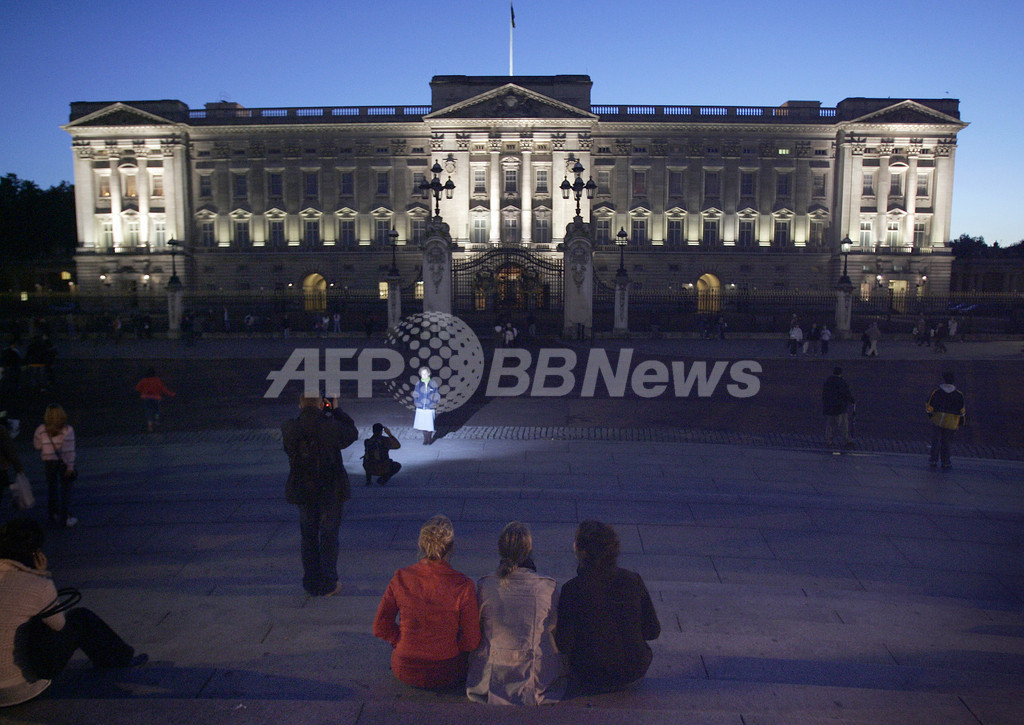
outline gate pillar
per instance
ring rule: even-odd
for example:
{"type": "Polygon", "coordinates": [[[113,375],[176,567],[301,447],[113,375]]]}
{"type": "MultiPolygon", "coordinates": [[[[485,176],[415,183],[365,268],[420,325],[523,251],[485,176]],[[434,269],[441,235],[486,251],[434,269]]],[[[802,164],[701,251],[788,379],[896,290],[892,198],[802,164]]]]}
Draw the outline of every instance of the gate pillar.
{"type": "Polygon", "coordinates": [[[427,222],[426,240],[423,244],[423,279],[424,285],[423,308],[424,312],[435,311],[451,314],[452,310],[452,253],[454,249],[449,230],[449,225],[442,221],[440,217],[435,217],[427,222]]]}
{"type": "Polygon", "coordinates": [[[589,234],[589,225],[583,222],[579,216],[566,227],[566,235],[562,246],[563,256],[564,335],[568,338],[589,338],[592,332],[593,318],[593,249],[589,234]]]}

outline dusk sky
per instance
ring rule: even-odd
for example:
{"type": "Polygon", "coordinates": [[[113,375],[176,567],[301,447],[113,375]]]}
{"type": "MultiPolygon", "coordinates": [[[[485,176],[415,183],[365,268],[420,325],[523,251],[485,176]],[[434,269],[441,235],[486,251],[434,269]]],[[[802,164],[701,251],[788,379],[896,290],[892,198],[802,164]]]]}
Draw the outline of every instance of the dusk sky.
{"type": "MultiPolygon", "coordinates": [[[[953,237],[966,233],[1008,245],[1024,239],[1024,174],[1014,169],[1024,160],[1024,42],[1024,4],[1020,0],[968,3],[945,0],[862,0],[857,3],[729,0],[717,2],[550,2],[515,0],[514,72],[522,75],[589,74],[594,104],[709,105],[779,105],[788,100],[817,100],[830,107],[847,97],[959,98],[962,119],[972,124],[959,135],[952,221],[953,237]]],[[[507,0],[450,0],[440,3],[387,0],[380,2],[308,0],[301,2],[154,0],[8,0],[0,14],[0,175],[11,173],[45,187],[73,178],[69,136],[62,130],[72,101],[178,99],[196,109],[211,101],[230,100],[249,107],[339,105],[425,105],[430,103],[429,81],[434,74],[505,75],[509,70],[509,5],[507,0]]]]}

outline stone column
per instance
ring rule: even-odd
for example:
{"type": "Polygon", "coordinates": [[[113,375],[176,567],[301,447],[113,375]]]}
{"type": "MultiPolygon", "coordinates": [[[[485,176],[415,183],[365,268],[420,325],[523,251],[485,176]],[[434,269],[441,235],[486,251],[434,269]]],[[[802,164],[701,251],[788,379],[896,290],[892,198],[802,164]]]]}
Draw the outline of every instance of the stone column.
{"type": "Polygon", "coordinates": [[[177,275],[172,275],[166,287],[167,295],[168,317],[168,338],[176,338],[180,337],[181,331],[180,327],[183,313],[183,306],[184,288],[180,280],[177,275]]]}
{"type": "Polygon", "coordinates": [[[395,329],[402,320],[401,279],[400,275],[390,275],[386,278],[388,291],[387,305],[388,315],[388,330],[395,329]]]}
{"type": "Polygon", "coordinates": [[[532,172],[531,161],[532,153],[528,150],[522,150],[522,165],[520,174],[522,186],[521,198],[522,202],[521,219],[521,245],[527,247],[532,241],[532,172]]]}
{"type": "Polygon", "coordinates": [[[564,335],[570,339],[589,337],[592,331],[593,319],[593,248],[590,235],[589,225],[583,223],[579,216],[566,227],[565,241],[562,246],[563,256],[563,273],[564,335]]]}
{"type": "Polygon", "coordinates": [[[838,282],[836,288],[836,297],[835,330],[837,338],[842,339],[846,339],[850,337],[851,326],[852,304],[854,286],[849,277],[842,277],[838,282]]]}
{"type": "Polygon", "coordinates": [[[500,244],[501,226],[500,208],[501,202],[501,192],[504,182],[500,161],[500,153],[501,143],[500,139],[490,139],[490,168],[489,172],[490,190],[489,208],[490,214],[489,242],[493,245],[500,244]]]}
{"type": "Polygon", "coordinates": [[[423,277],[424,287],[423,308],[424,312],[435,311],[451,314],[452,306],[452,253],[455,247],[452,243],[448,225],[438,216],[427,222],[426,239],[423,245],[423,277]]]}
{"type": "Polygon", "coordinates": [[[613,334],[620,336],[628,336],[629,332],[628,312],[629,298],[629,293],[631,285],[631,281],[627,273],[624,268],[620,268],[615,279],[615,296],[614,317],[613,334]]]}

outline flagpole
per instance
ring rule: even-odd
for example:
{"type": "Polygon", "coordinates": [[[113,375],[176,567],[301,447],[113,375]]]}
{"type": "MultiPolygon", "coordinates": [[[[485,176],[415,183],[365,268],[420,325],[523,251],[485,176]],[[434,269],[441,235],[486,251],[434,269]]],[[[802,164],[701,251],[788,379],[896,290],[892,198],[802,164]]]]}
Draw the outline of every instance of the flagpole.
{"type": "Polygon", "coordinates": [[[509,52],[509,77],[513,76],[513,42],[514,20],[514,10],[510,2],[510,10],[511,14],[510,19],[509,52]]]}

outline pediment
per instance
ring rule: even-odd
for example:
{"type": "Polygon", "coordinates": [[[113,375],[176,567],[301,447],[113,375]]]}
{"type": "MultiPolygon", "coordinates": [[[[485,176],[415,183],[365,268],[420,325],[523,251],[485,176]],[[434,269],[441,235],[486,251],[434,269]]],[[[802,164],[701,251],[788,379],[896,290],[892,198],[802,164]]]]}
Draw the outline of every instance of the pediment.
{"type": "Polygon", "coordinates": [[[425,215],[430,215],[430,207],[422,202],[416,201],[410,203],[406,208],[406,212],[416,216],[425,215]]]}
{"type": "Polygon", "coordinates": [[[960,126],[966,125],[961,120],[935,110],[912,100],[906,100],[878,110],[853,120],[852,123],[932,124],[939,123],[951,123],[960,126]]]}
{"type": "Polygon", "coordinates": [[[424,116],[424,120],[457,119],[528,118],[560,118],[597,120],[597,116],[581,109],[512,83],[509,83],[424,116]]]}
{"type": "Polygon", "coordinates": [[[115,126],[119,127],[134,126],[151,126],[155,125],[172,126],[177,124],[163,117],[142,110],[122,102],[116,102],[97,110],[71,122],[64,126],[65,129],[88,127],[104,127],[115,126]]]}

